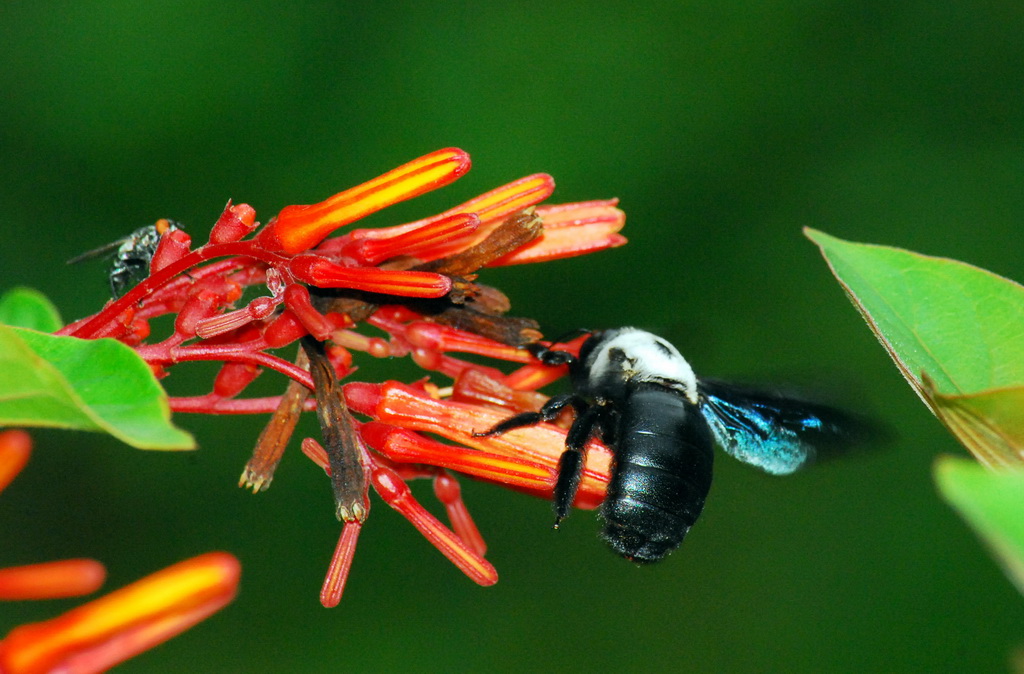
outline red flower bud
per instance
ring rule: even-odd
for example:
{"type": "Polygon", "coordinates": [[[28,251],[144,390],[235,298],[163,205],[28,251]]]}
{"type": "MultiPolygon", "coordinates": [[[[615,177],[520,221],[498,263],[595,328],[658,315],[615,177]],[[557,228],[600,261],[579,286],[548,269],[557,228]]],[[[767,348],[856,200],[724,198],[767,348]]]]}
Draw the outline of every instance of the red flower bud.
{"type": "Polygon", "coordinates": [[[191,241],[190,237],[183,229],[174,229],[166,232],[161,238],[150,264],[150,274],[154,273],[181,259],[188,253],[191,241]]]}
{"type": "Polygon", "coordinates": [[[255,210],[247,204],[241,204],[237,206],[232,206],[230,201],[211,230],[210,243],[225,243],[239,241],[251,232],[255,223],[255,210]]]}

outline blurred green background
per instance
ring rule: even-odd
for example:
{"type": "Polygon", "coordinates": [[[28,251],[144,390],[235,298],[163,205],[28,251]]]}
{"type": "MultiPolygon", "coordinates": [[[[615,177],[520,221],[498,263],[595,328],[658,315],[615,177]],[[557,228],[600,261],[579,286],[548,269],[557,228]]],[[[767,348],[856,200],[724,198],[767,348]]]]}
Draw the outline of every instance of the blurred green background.
{"type": "MultiPolygon", "coordinates": [[[[799,230],[806,224],[848,239],[880,242],[962,259],[1021,280],[1024,209],[1024,6],[1019,2],[536,3],[229,1],[217,3],[7,3],[0,12],[0,285],[28,284],[50,295],[68,320],[96,311],[108,297],[102,264],[65,267],[64,260],[163,216],[178,219],[202,239],[228,198],[253,204],[264,221],[288,203],[311,203],[434,149],[456,145],[472,153],[475,169],[453,186],[373,217],[378,225],[420,218],[525,174],[546,170],[559,181],[553,203],[618,196],[627,215],[629,246],[580,259],[486,272],[484,279],[509,293],[517,314],[535,317],[551,336],[576,327],[643,326],[673,340],[701,373],[750,381],[795,383],[893,426],[898,440],[786,479],[769,478],[720,454],[706,512],[679,552],[655,567],[637,568],[604,549],[593,513],[578,512],[555,534],[548,503],[464,480],[464,494],[487,540],[502,581],[487,590],[473,585],[379,500],[364,531],[343,604],[321,609],[316,595],[337,534],[327,480],[293,446],[270,491],[256,497],[234,486],[264,419],[177,417],[202,445],[196,453],[144,454],[99,436],[39,431],[33,461],[0,498],[2,565],[92,555],[109,565],[111,589],[188,556],[219,548],[238,554],[244,569],[240,597],[212,620],[123,666],[123,672],[205,671],[596,671],[790,672],[1001,671],[1024,638],[1024,603],[958,517],[937,498],[929,470],[938,453],[963,453],[911,393],[799,230]]],[[[0,634],[19,622],[49,618],[77,601],[3,605],[0,634]]],[[[176,393],[205,392],[211,369],[176,370],[167,386],[176,393]]],[[[420,372],[406,362],[364,364],[359,376],[416,378],[420,372]]],[[[280,376],[265,374],[254,391],[269,395],[284,386],[280,376]]]]}

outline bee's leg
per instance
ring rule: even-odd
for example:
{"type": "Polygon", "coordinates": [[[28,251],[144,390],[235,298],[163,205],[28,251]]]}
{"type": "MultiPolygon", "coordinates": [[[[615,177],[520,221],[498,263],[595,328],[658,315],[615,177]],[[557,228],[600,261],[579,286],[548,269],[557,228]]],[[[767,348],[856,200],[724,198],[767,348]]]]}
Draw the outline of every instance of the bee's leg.
{"type": "Polygon", "coordinates": [[[577,360],[576,356],[566,351],[551,349],[540,344],[535,344],[527,345],[526,349],[543,364],[547,366],[556,366],[568,364],[573,365],[577,360]]]}
{"type": "Polygon", "coordinates": [[[536,412],[526,412],[515,415],[497,424],[486,431],[473,433],[474,437],[482,437],[501,434],[514,429],[533,425],[545,421],[549,422],[554,420],[566,406],[571,405],[575,407],[580,404],[577,398],[572,394],[563,394],[551,398],[536,412]]]}
{"type": "Polygon", "coordinates": [[[568,514],[576,495],[583,473],[586,455],[586,445],[597,429],[601,418],[602,408],[598,406],[588,406],[576,405],[577,416],[567,435],[566,448],[559,460],[559,470],[554,492],[553,503],[556,516],[554,527],[558,528],[559,524],[568,514]]]}

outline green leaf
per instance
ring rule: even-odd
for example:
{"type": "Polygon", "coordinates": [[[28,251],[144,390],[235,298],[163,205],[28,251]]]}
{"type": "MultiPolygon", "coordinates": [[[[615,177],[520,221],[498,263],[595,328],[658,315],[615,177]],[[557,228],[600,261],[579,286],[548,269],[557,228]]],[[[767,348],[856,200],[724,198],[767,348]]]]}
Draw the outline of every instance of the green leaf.
{"type": "Polygon", "coordinates": [[[144,361],[126,345],[111,339],[88,340],[50,335],[35,331],[0,325],[0,426],[40,426],[106,432],[128,444],[141,449],[192,449],[196,445],[189,434],[171,425],[169,405],[165,393],[144,361]]]}
{"type": "Polygon", "coordinates": [[[0,324],[33,329],[45,332],[54,332],[62,327],[62,322],[58,311],[45,295],[36,290],[25,287],[15,287],[4,293],[0,298],[0,324]]]}
{"type": "Polygon", "coordinates": [[[1020,468],[1024,462],[1024,388],[994,389],[973,394],[951,395],[939,393],[930,387],[930,381],[925,380],[926,389],[940,419],[969,450],[987,467],[1020,468]]]}
{"type": "Polygon", "coordinates": [[[848,242],[807,228],[804,233],[820,247],[835,276],[912,387],[946,426],[983,462],[991,466],[1024,466],[1024,406],[1020,405],[1024,379],[1024,286],[963,262],[924,255],[892,247],[848,242]]]}
{"type": "Polygon", "coordinates": [[[1024,593],[1024,516],[1024,471],[990,471],[969,460],[942,456],[936,463],[934,471],[936,482],[943,497],[954,507],[990,548],[1018,590],[1024,593]]]}

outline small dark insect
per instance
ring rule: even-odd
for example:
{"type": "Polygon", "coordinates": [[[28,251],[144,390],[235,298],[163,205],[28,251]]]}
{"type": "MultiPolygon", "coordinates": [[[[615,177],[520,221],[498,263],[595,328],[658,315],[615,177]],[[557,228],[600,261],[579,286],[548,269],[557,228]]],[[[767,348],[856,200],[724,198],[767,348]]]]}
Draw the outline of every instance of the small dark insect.
{"type": "Polygon", "coordinates": [[[127,236],[68,260],[68,264],[75,264],[86,260],[107,257],[112,258],[109,279],[112,296],[118,298],[149,275],[151,262],[161,238],[167,232],[184,228],[179,223],[168,219],[159,219],[155,223],[137,229],[127,236]]]}
{"type": "Polygon", "coordinates": [[[614,452],[611,480],[600,513],[605,522],[601,536],[617,553],[636,562],[657,562],[677,548],[700,515],[712,481],[713,440],[734,457],[776,475],[791,474],[813,458],[817,449],[838,449],[852,443],[861,423],[834,408],[697,378],[687,362],[673,345],[656,335],[634,328],[622,328],[592,333],[582,345],[578,355],[537,345],[528,348],[546,365],[568,364],[574,392],[553,397],[538,411],[518,414],[477,435],[492,435],[556,418],[567,405],[576,411],[560,461],[554,496],[556,527],[568,513],[581,480],[587,441],[597,433],[614,452]]]}

